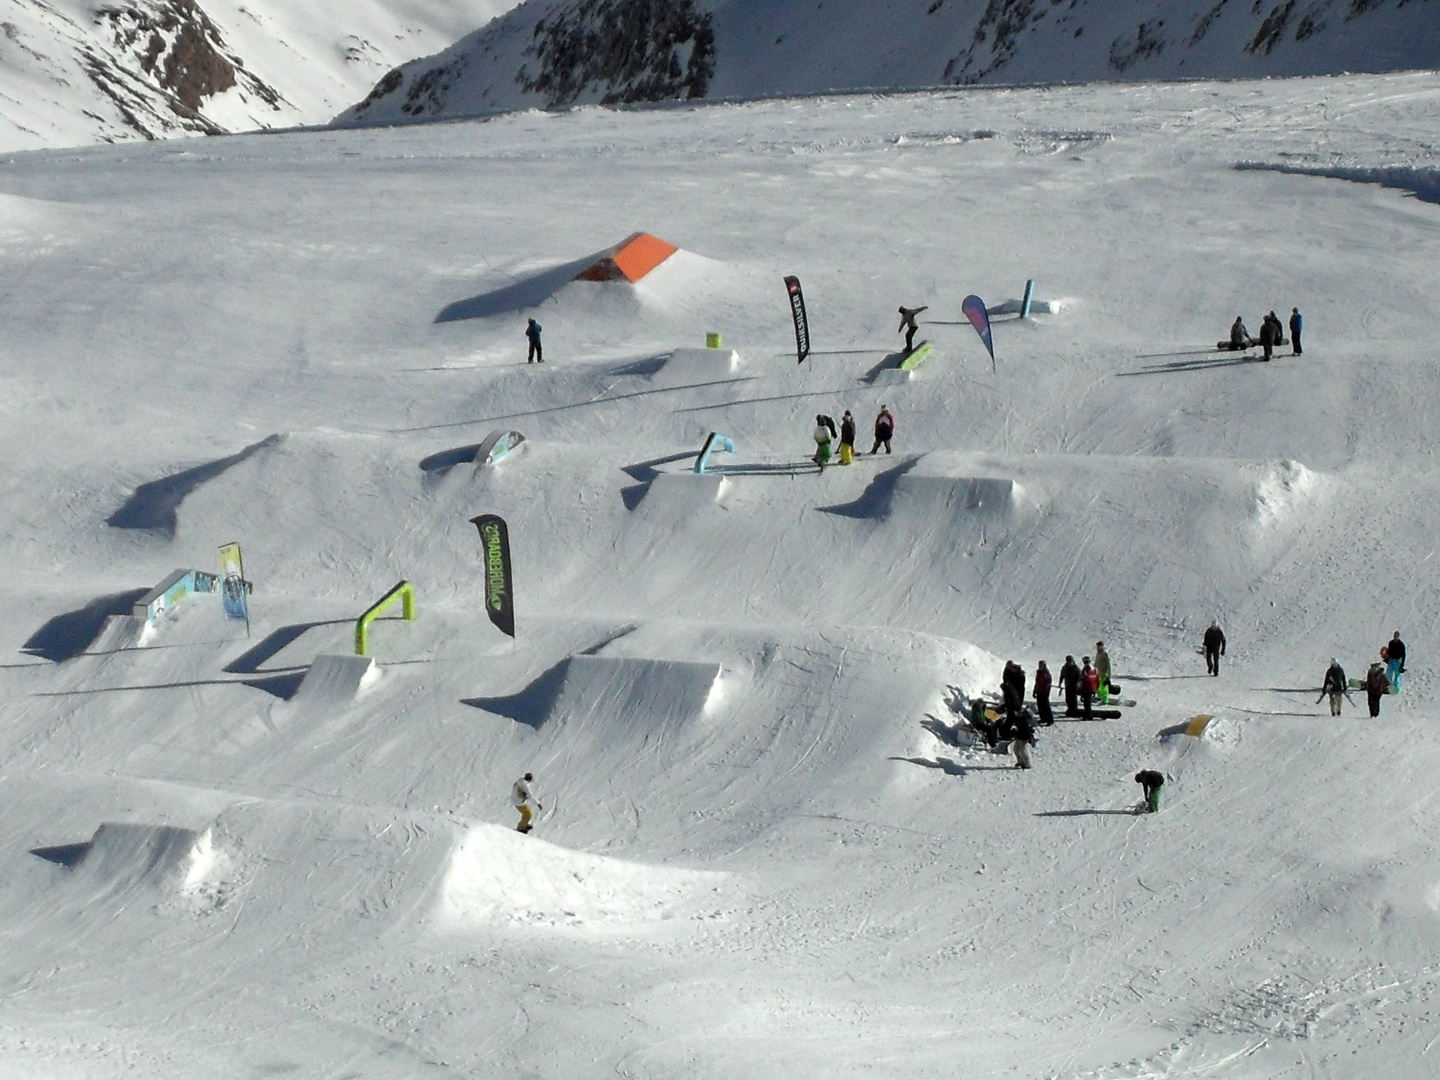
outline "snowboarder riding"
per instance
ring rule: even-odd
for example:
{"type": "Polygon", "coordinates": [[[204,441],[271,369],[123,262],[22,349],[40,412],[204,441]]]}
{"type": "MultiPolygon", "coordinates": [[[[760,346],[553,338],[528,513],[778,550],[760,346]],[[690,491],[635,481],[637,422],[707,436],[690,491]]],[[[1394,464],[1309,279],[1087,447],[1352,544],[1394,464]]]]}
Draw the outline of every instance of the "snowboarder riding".
{"type": "Polygon", "coordinates": [[[905,336],[905,351],[907,355],[914,351],[913,339],[918,330],[918,324],[916,318],[918,314],[928,309],[928,305],[912,309],[901,306],[897,309],[901,317],[897,332],[903,332],[905,336]]]}
{"type": "Polygon", "coordinates": [[[543,806],[535,799],[530,786],[534,779],[533,774],[527,771],[522,778],[516,781],[512,789],[511,803],[519,811],[520,821],[516,828],[518,832],[527,833],[531,831],[533,818],[535,810],[543,810],[543,806]]]}

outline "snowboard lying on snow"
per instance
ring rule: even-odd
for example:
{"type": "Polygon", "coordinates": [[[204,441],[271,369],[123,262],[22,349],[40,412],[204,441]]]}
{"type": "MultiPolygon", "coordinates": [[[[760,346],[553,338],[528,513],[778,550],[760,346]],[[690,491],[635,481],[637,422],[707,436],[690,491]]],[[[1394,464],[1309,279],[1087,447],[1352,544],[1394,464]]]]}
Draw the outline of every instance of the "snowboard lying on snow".
{"type": "MultiPolygon", "coordinates": [[[[1221,351],[1246,351],[1250,349],[1263,347],[1258,340],[1252,339],[1246,344],[1237,345],[1227,339],[1217,342],[1216,348],[1221,351]]],[[[1276,348],[1289,344],[1289,340],[1282,337],[1273,344],[1276,348]]]]}

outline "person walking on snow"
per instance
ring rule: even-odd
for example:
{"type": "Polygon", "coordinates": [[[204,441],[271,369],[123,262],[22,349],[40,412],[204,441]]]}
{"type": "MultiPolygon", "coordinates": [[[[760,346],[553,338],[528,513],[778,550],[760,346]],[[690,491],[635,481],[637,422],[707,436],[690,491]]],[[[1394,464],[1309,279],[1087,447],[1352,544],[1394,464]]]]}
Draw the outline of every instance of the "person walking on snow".
{"type": "Polygon", "coordinates": [[[525,333],[529,343],[527,363],[532,363],[536,362],[543,363],[543,352],[541,342],[542,327],[533,317],[528,319],[527,327],[525,333]]]}
{"type": "Polygon", "coordinates": [[[856,428],[854,418],[849,410],[845,410],[840,423],[840,437],[839,464],[844,465],[850,465],[853,459],[856,428]]]}
{"type": "Polygon", "coordinates": [[[1095,668],[1098,675],[1098,683],[1097,694],[1099,703],[1103,706],[1108,705],[1110,692],[1111,659],[1102,642],[1097,641],[1095,648],[1095,668]]]}
{"type": "Polygon", "coordinates": [[[1303,317],[1296,307],[1292,307],[1292,313],[1289,319],[1289,327],[1291,335],[1292,354],[1296,356],[1302,355],[1301,337],[1303,326],[1303,317]]]}
{"type": "Polygon", "coordinates": [[[532,773],[526,772],[522,778],[516,781],[512,789],[511,803],[519,811],[520,821],[516,828],[518,832],[527,833],[531,831],[533,818],[535,810],[543,810],[543,806],[535,799],[531,788],[534,778],[532,773]]]}
{"type": "Polygon", "coordinates": [[[901,317],[897,332],[903,332],[905,336],[905,350],[907,355],[914,350],[913,340],[918,330],[917,315],[928,309],[928,305],[912,309],[901,306],[898,310],[901,317]]]}
{"type": "Polygon", "coordinates": [[[878,453],[879,448],[883,444],[887,454],[891,454],[891,441],[895,428],[895,419],[886,406],[882,404],[880,411],[876,418],[874,427],[875,441],[870,452],[872,456],[878,453]]]}
{"type": "Polygon", "coordinates": [[[1385,650],[1387,662],[1386,676],[1390,685],[1390,693],[1397,694],[1401,693],[1401,679],[1405,669],[1406,646],[1400,637],[1400,633],[1397,629],[1385,650]]]}
{"type": "Polygon", "coordinates": [[[1390,684],[1378,661],[1371,664],[1366,680],[1366,686],[1370,717],[1379,718],[1381,698],[1389,692],[1390,684]]]}
{"type": "Polygon", "coordinates": [[[1051,726],[1055,723],[1050,701],[1050,696],[1052,689],[1052,678],[1045,661],[1041,659],[1038,663],[1033,685],[1033,695],[1036,703],[1039,722],[1046,726],[1051,726]]]}
{"type": "Polygon", "coordinates": [[[813,436],[817,446],[817,450],[812,460],[823,470],[824,466],[831,460],[831,441],[837,434],[833,419],[823,414],[816,414],[816,425],[813,436]]]}
{"type": "Polygon", "coordinates": [[[1332,658],[1324,676],[1321,695],[1317,700],[1317,704],[1328,695],[1330,703],[1330,715],[1340,717],[1342,708],[1342,696],[1349,698],[1346,675],[1343,669],[1336,659],[1332,658]]]}
{"type": "Polygon", "coordinates": [[[1208,673],[1213,676],[1218,676],[1219,662],[1220,656],[1224,655],[1226,647],[1226,640],[1222,630],[1218,627],[1218,622],[1213,621],[1203,635],[1203,650],[1206,660],[1208,673]]]}
{"type": "Polygon", "coordinates": [[[1081,675],[1081,669],[1076,664],[1072,655],[1067,654],[1059,673],[1059,680],[1065,696],[1067,717],[1077,715],[1078,705],[1079,686],[1081,675]]]}
{"type": "Polygon", "coordinates": [[[1141,784],[1144,798],[1144,813],[1157,813],[1160,808],[1160,796],[1164,781],[1164,776],[1156,770],[1143,770],[1136,773],[1134,778],[1136,782],[1141,784]]]}
{"type": "Polygon", "coordinates": [[[1232,325],[1230,332],[1230,340],[1232,348],[1238,350],[1247,349],[1255,343],[1250,336],[1241,316],[1237,315],[1236,319],[1232,325]]]}
{"type": "Polygon", "coordinates": [[[1079,678],[1079,690],[1083,711],[1083,719],[1092,720],[1092,703],[1100,684],[1099,674],[1091,664],[1091,658],[1085,655],[1079,678]]]}

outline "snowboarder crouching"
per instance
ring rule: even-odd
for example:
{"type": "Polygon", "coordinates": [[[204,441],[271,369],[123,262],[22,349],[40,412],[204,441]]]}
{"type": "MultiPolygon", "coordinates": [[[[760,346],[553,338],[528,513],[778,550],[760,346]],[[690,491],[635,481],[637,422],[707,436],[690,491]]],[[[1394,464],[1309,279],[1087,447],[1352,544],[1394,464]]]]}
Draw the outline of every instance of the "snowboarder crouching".
{"type": "Polygon", "coordinates": [[[1224,655],[1226,647],[1226,639],[1217,622],[1213,621],[1204,633],[1203,642],[1203,649],[1207,666],[1207,672],[1213,676],[1218,676],[1219,662],[1220,656],[1224,655]]]}
{"type": "Polygon", "coordinates": [[[891,441],[895,428],[895,419],[886,406],[882,404],[880,411],[876,418],[874,427],[875,441],[871,451],[871,456],[877,453],[883,443],[887,454],[891,454],[891,441]]]}
{"type": "Polygon", "coordinates": [[[837,433],[833,418],[823,414],[816,414],[816,425],[813,436],[818,447],[813,459],[821,469],[831,460],[831,443],[837,433]]]}
{"type": "Polygon", "coordinates": [[[1143,770],[1136,773],[1134,778],[1136,782],[1141,784],[1144,798],[1145,813],[1157,813],[1160,808],[1160,797],[1164,782],[1164,775],[1154,770],[1143,770]]]}
{"type": "Polygon", "coordinates": [[[535,777],[528,771],[522,778],[516,781],[512,789],[512,805],[519,811],[520,821],[516,828],[518,832],[527,833],[531,831],[534,811],[543,809],[542,805],[535,800],[531,786],[535,777]]]}
{"type": "Polygon", "coordinates": [[[1330,703],[1330,715],[1340,717],[1342,708],[1342,695],[1348,697],[1348,688],[1345,672],[1336,659],[1332,658],[1324,676],[1321,695],[1317,700],[1317,704],[1328,695],[1330,703]]]}

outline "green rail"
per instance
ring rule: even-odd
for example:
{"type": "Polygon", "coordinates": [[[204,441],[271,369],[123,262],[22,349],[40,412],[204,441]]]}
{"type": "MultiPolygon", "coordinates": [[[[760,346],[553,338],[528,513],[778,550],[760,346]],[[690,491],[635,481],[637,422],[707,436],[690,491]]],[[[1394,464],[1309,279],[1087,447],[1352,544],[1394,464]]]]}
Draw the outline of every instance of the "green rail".
{"type": "Polygon", "coordinates": [[[398,599],[402,601],[402,612],[404,620],[411,621],[415,619],[414,591],[412,584],[403,579],[393,587],[355,622],[355,650],[357,655],[366,655],[368,644],[368,630],[371,623],[398,599]]]}

